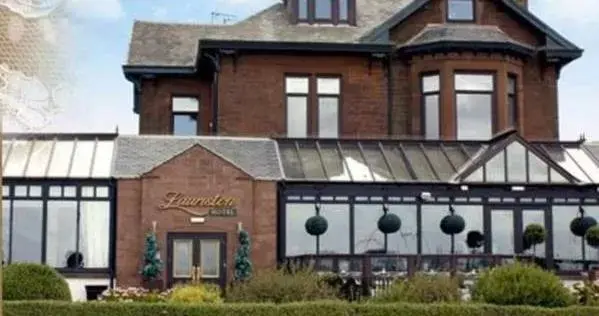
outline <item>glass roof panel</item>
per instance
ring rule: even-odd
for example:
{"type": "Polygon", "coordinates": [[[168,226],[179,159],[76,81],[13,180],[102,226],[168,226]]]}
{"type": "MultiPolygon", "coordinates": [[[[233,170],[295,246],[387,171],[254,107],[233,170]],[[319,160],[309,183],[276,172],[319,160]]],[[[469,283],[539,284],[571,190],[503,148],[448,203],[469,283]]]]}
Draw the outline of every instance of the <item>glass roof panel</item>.
{"type": "Polygon", "coordinates": [[[25,166],[32,147],[32,141],[27,141],[15,140],[12,147],[11,152],[6,165],[4,169],[4,177],[24,177],[25,166]]]}
{"type": "Polygon", "coordinates": [[[413,180],[408,170],[404,160],[398,147],[396,146],[392,146],[385,144],[383,147],[383,152],[388,161],[395,178],[399,181],[409,181],[413,180]]]}
{"type": "Polygon", "coordinates": [[[534,183],[549,183],[548,175],[549,171],[548,165],[537,156],[529,151],[528,154],[528,164],[529,182],[534,183]]]}
{"type": "Polygon", "coordinates": [[[417,179],[421,181],[435,181],[437,180],[435,175],[430,167],[422,150],[418,144],[408,143],[403,145],[404,152],[407,158],[416,175],[417,179]]]}
{"type": "Polygon", "coordinates": [[[483,177],[483,167],[479,168],[470,174],[465,180],[468,182],[483,182],[484,178],[483,177]]]}
{"type": "Polygon", "coordinates": [[[302,169],[300,160],[294,143],[290,142],[279,142],[279,148],[283,167],[286,178],[291,179],[303,179],[304,175],[302,169]]]}
{"type": "Polygon", "coordinates": [[[560,144],[556,144],[554,145],[547,145],[543,146],[553,161],[563,168],[579,180],[585,182],[591,181],[585,174],[577,165],[577,164],[568,154],[560,144]]]}
{"type": "Polygon", "coordinates": [[[26,171],[25,175],[28,177],[45,177],[48,166],[52,152],[54,141],[35,141],[33,147],[31,155],[26,171]]]}
{"type": "Polygon", "coordinates": [[[2,142],[2,166],[4,166],[8,155],[13,141],[11,140],[5,140],[3,141],[2,142]]]}
{"type": "Polygon", "coordinates": [[[92,160],[94,155],[95,145],[95,141],[77,141],[76,144],[72,165],[70,172],[70,177],[75,177],[79,178],[84,177],[89,177],[91,174],[92,160]]]}
{"type": "Polygon", "coordinates": [[[461,147],[465,150],[467,154],[471,157],[475,156],[481,149],[485,149],[486,150],[488,146],[487,145],[473,144],[462,144],[461,147]]]}
{"type": "Polygon", "coordinates": [[[342,160],[336,143],[327,142],[327,143],[319,143],[322,159],[330,181],[351,181],[351,177],[344,164],[344,161],[342,160]]]}
{"type": "Polygon", "coordinates": [[[585,173],[591,179],[593,183],[599,183],[599,168],[597,165],[582,148],[566,148],[566,151],[570,154],[571,158],[575,160],[576,162],[585,173]]]}
{"type": "Polygon", "coordinates": [[[486,163],[485,168],[485,182],[506,182],[505,171],[505,150],[503,150],[498,153],[486,163]]]}
{"type": "Polygon", "coordinates": [[[448,159],[443,152],[439,145],[426,144],[424,147],[425,152],[429,159],[437,174],[441,180],[449,180],[455,174],[455,170],[453,169],[452,165],[448,159]]]}
{"type": "Polygon", "coordinates": [[[551,183],[569,183],[569,181],[563,176],[553,168],[550,168],[550,173],[551,183]]]}
{"type": "Polygon", "coordinates": [[[113,158],[114,142],[112,141],[98,141],[95,153],[94,164],[92,172],[92,177],[97,178],[106,178],[110,177],[111,173],[112,159],[113,158]]]}
{"type": "Polygon", "coordinates": [[[376,181],[394,181],[394,178],[386,162],[380,147],[378,143],[362,143],[362,148],[364,152],[364,155],[374,175],[376,181]]]}
{"type": "Polygon", "coordinates": [[[361,153],[357,143],[342,143],[341,146],[347,168],[351,174],[353,181],[373,181],[372,172],[366,163],[361,153]]]}
{"type": "Polygon", "coordinates": [[[73,152],[74,145],[74,141],[57,141],[55,145],[47,175],[49,177],[67,177],[71,161],[71,157],[73,152]]]}
{"type": "MultiPolygon", "coordinates": [[[[526,154],[527,150],[521,143],[517,142],[513,142],[507,146],[505,150],[506,152],[507,166],[508,170],[507,175],[508,177],[507,182],[519,182],[523,183],[527,181],[526,154]]],[[[529,153],[530,156],[535,154],[529,153]]]]}
{"type": "Polygon", "coordinates": [[[299,154],[305,174],[307,179],[316,180],[327,180],[320,157],[318,153],[314,142],[306,143],[308,142],[299,142],[299,154]]]}
{"type": "Polygon", "coordinates": [[[451,162],[458,170],[467,162],[468,158],[462,149],[461,150],[457,144],[443,144],[442,146],[451,162]]]}

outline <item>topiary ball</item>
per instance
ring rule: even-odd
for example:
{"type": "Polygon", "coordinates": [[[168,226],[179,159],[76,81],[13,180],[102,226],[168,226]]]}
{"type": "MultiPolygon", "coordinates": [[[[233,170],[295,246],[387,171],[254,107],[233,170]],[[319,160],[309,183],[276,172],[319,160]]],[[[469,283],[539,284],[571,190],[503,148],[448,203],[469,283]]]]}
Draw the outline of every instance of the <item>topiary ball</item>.
{"type": "Polygon", "coordinates": [[[71,301],[71,295],[69,287],[65,279],[54,269],[46,265],[27,263],[14,263],[3,268],[4,277],[3,288],[3,300],[46,300],[71,301]]]}
{"type": "Polygon", "coordinates": [[[582,237],[584,236],[587,230],[593,226],[597,225],[597,221],[592,217],[588,216],[585,216],[581,217],[577,217],[572,220],[570,224],[570,230],[575,236],[582,237]]]}
{"type": "Polygon", "coordinates": [[[448,235],[452,235],[459,234],[465,229],[465,221],[460,215],[452,214],[446,216],[441,220],[440,224],[440,228],[442,232],[448,235]]]}
{"type": "Polygon", "coordinates": [[[482,247],[484,242],[484,237],[482,233],[478,231],[469,231],[466,238],[466,243],[468,247],[474,249],[482,247]]]}
{"type": "Polygon", "coordinates": [[[316,215],[311,217],[306,221],[305,225],[305,229],[307,233],[313,236],[319,236],[323,234],[327,231],[328,227],[328,223],[326,219],[320,215],[316,215]]]}
{"type": "Polygon", "coordinates": [[[585,235],[585,239],[588,245],[594,248],[599,248],[599,226],[595,225],[588,229],[585,235]]]}
{"type": "Polygon", "coordinates": [[[545,240],[545,235],[546,235],[544,227],[539,224],[533,223],[528,225],[527,225],[525,229],[523,234],[526,246],[527,245],[532,246],[543,243],[545,240]]]}
{"type": "Polygon", "coordinates": [[[401,221],[399,217],[395,214],[391,213],[387,213],[385,214],[379,218],[378,223],[378,228],[381,232],[385,234],[389,234],[396,233],[401,227],[401,221]]]}

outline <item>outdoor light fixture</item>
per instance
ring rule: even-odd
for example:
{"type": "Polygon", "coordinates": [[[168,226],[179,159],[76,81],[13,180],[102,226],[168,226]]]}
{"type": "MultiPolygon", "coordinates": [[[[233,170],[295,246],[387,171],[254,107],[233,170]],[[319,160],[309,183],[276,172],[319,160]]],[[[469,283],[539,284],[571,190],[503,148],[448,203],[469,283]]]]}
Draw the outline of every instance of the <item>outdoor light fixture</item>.
{"type": "Polygon", "coordinates": [[[432,194],[429,192],[422,192],[421,191],[420,198],[425,201],[429,201],[432,200],[432,194]]]}
{"type": "Polygon", "coordinates": [[[525,191],[525,187],[523,186],[512,186],[511,189],[513,191],[525,191]]]}

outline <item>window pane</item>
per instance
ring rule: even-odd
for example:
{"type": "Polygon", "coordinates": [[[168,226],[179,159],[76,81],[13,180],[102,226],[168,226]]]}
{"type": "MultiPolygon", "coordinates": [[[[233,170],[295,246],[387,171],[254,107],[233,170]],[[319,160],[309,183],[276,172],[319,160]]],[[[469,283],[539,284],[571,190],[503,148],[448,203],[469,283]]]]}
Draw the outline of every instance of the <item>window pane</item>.
{"type": "Polygon", "coordinates": [[[517,82],[515,77],[511,76],[509,76],[508,79],[508,94],[512,95],[516,93],[516,82],[517,82]]]}
{"type": "Polygon", "coordinates": [[[11,145],[12,145],[12,141],[7,140],[2,142],[2,164],[4,167],[6,160],[6,159],[9,153],[11,145]]]}
{"type": "Polygon", "coordinates": [[[197,123],[198,113],[184,114],[179,114],[173,115],[173,134],[177,136],[192,136],[197,135],[197,123]]]}
{"type": "Polygon", "coordinates": [[[73,265],[69,268],[79,268],[76,257],[77,221],[77,201],[48,201],[47,208],[47,216],[46,263],[53,267],[69,267],[67,263],[73,265]]]}
{"type": "Polygon", "coordinates": [[[298,18],[301,20],[307,20],[308,18],[308,0],[298,0],[299,5],[298,10],[298,18]]]}
{"type": "Polygon", "coordinates": [[[473,20],[474,18],[473,4],[473,0],[449,0],[449,20],[473,20]]]}
{"type": "Polygon", "coordinates": [[[548,183],[548,166],[539,158],[536,155],[529,151],[528,153],[529,173],[529,181],[535,183],[548,183]]]}
{"type": "Polygon", "coordinates": [[[458,94],[456,98],[457,104],[457,138],[461,140],[473,139],[480,140],[490,139],[492,136],[492,96],[484,94],[458,94]]]}
{"type": "Polygon", "coordinates": [[[373,172],[376,181],[394,181],[393,176],[386,162],[382,152],[378,144],[368,143],[363,143],[362,146],[365,158],[370,168],[373,172]]]}
{"type": "Polygon", "coordinates": [[[299,143],[299,149],[300,157],[304,170],[306,178],[316,180],[325,180],[325,174],[324,169],[319,156],[315,143],[299,143]]]}
{"type": "Polygon", "coordinates": [[[173,97],[172,100],[172,112],[198,112],[199,110],[199,101],[197,98],[193,97],[173,97]]]}
{"type": "Polygon", "coordinates": [[[388,253],[399,254],[417,254],[417,244],[418,240],[417,235],[417,205],[401,204],[403,205],[389,205],[389,212],[398,216],[401,221],[401,225],[400,230],[396,233],[388,235],[388,253]]]}
{"type": "Polygon", "coordinates": [[[6,264],[9,262],[9,255],[10,251],[9,247],[10,243],[10,206],[11,200],[2,200],[2,219],[3,241],[3,260],[6,264]]]}
{"type": "MultiPolygon", "coordinates": [[[[599,253],[596,248],[594,248],[588,245],[588,243],[585,243],[585,249],[586,260],[592,260],[596,262],[599,261],[599,253]]],[[[590,216],[594,218],[599,221],[599,206],[595,205],[584,205],[583,208],[585,211],[585,215],[590,216]]]]}
{"type": "Polygon", "coordinates": [[[308,78],[291,77],[287,77],[286,80],[286,93],[289,94],[308,94],[309,90],[309,83],[308,78]]]}
{"type": "MultiPolygon", "coordinates": [[[[531,224],[538,224],[546,228],[545,221],[545,212],[542,210],[524,210],[522,213],[522,225],[523,223],[522,231],[524,232],[527,226],[531,224]]],[[[545,256],[546,245],[544,241],[543,243],[539,244],[533,246],[528,249],[524,249],[525,253],[532,254],[538,257],[544,258],[545,256]]]]}
{"type": "Polygon", "coordinates": [[[10,186],[6,185],[3,185],[2,188],[2,197],[6,197],[10,195],[10,186]]]}
{"type": "Polygon", "coordinates": [[[493,76],[488,74],[455,74],[455,89],[461,91],[493,91],[494,87],[493,76]]]}
{"type": "Polygon", "coordinates": [[[320,238],[320,254],[349,254],[350,247],[349,230],[349,206],[344,204],[322,204],[320,211],[320,215],[324,217],[328,222],[328,229],[320,238]]]}
{"type": "Polygon", "coordinates": [[[439,127],[439,95],[428,95],[424,97],[425,125],[425,139],[438,139],[440,134],[439,127]]]}
{"type": "Polygon", "coordinates": [[[339,20],[342,21],[346,21],[348,20],[349,4],[349,0],[339,0],[339,20]]]}
{"type": "Polygon", "coordinates": [[[437,180],[432,170],[428,164],[424,153],[418,145],[414,144],[405,144],[403,147],[406,156],[414,171],[418,180],[426,181],[437,180]]]}
{"type": "Polygon", "coordinates": [[[441,180],[449,180],[453,176],[455,172],[446,156],[442,151],[439,145],[423,145],[424,149],[429,160],[435,171],[439,176],[441,180]]]}
{"type": "Polygon", "coordinates": [[[512,210],[492,210],[491,215],[492,252],[493,254],[514,255],[514,219],[512,210]]]}
{"type": "Polygon", "coordinates": [[[298,97],[294,96],[287,98],[287,136],[291,138],[298,138],[307,137],[307,97],[298,97]]]}
{"type": "Polygon", "coordinates": [[[49,196],[52,197],[61,197],[62,195],[62,187],[60,186],[50,186],[49,189],[49,196]]]}
{"type": "Polygon", "coordinates": [[[52,148],[55,142],[49,141],[36,141],[34,144],[32,153],[27,168],[26,172],[26,176],[31,177],[44,177],[50,160],[50,156],[52,152],[52,148]]]}
{"type": "Polygon", "coordinates": [[[338,107],[339,99],[336,97],[320,97],[319,100],[319,137],[324,138],[338,138],[338,124],[339,118],[338,107]]]}
{"type": "Polygon", "coordinates": [[[15,141],[12,147],[10,158],[8,160],[6,166],[4,166],[4,176],[9,177],[22,177],[24,174],[25,165],[33,143],[29,141],[15,141]]]}
{"type": "Polygon", "coordinates": [[[332,0],[316,0],[315,3],[315,18],[317,19],[330,20],[332,19],[332,0]]]}
{"type": "Polygon", "coordinates": [[[449,254],[451,249],[450,236],[444,234],[441,230],[439,225],[444,216],[448,215],[448,205],[431,205],[423,204],[421,208],[422,214],[422,254],[449,254]]]}
{"type": "Polygon", "coordinates": [[[413,180],[408,170],[404,159],[398,147],[387,145],[383,145],[384,153],[390,165],[395,177],[400,181],[405,180],[413,180]]]}
{"type": "Polygon", "coordinates": [[[216,240],[200,240],[200,266],[202,269],[202,277],[215,278],[220,277],[220,241],[216,240]]]}
{"type": "Polygon", "coordinates": [[[96,187],[96,197],[101,198],[107,198],[109,195],[108,187],[103,186],[100,186],[96,187]]]}
{"type": "Polygon", "coordinates": [[[95,142],[91,141],[80,141],[76,143],[75,152],[71,169],[70,174],[71,177],[89,177],[91,173],[91,168],[92,160],[94,153],[95,146],[95,142]]]}
{"type": "Polygon", "coordinates": [[[85,186],[81,187],[81,196],[84,197],[94,197],[95,193],[94,187],[92,186],[85,186]]]}
{"type": "Polygon", "coordinates": [[[58,141],[55,145],[48,173],[48,177],[66,177],[70,167],[71,157],[73,153],[74,145],[74,141],[58,141]]]}
{"type": "Polygon", "coordinates": [[[294,144],[290,143],[283,143],[279,144],[279,151],[280,149],[282,163],[286,179],[287,178],[300,179],[304,178],[304,174],[301,163],[294,144]]]}
{"type": "Polygon", "coordinates": [[[369,205],[363,205],[357,204],[354,208],[354,223],[355,227],[354,234],[354,251],[356,254],[360,254],[376,250],[384,250],[384,234],[378,230],[378,220],[383,214],[382,205],[371,204],[369,205]]]}
{"type": "Polygon", "coordinates": [[[286,226],[285,230],[286,236],[286,256],[294,256],[308,254],[315,254],[316,248],[316,238],[308,234],[305,230],[305,223],[307,219],[315,215],[315,208],[313,204],[286,204],[286,226]]]}
{"type": "Polygon", "coordinates": [[[517,107],[516,98],[512,96],[508,96],[507,100],[508,104],[507,103],[508,111],[508,125],[515,128],[517,127],[517,107]]]}
{"type": "Polygon", "coordinates": [[[578,205],[573,205],[569,206],[552,206],[552,222],[554,257],[557,261],[556,267],[560,270],[579,269],[583,266],[572,266],[572,262],[566,262],[569,261],[578,260],[582,259],[581,248],[581,238],[572,234],[570,230],[570,223],[575,217],[579,216],[578,209],[578,205]]]}
{"type": "Polygon", "coordinates": [[[16,185],[14,188],[14,196],[19,197],[26,197],[28,194],[28,186],[24,185],[16,185]]]}
{"type": "Polygon", "coordinates": [[[440,84],[439,75],[434,75],[422,76],[422,89],[424,93],[431,92],[438,92],[440,89],[440,84]]]}
{"type": "Polygon", "coordinates": [[[173,269],[172,273],[174,278],[190,278],[192,274],[193,260],[193,240],[173,240],[173,269]]]}
{"type": "Polygon", "coordinates": [[[41,197],[42,193],[42,187],[38,185],[31,185],[33,186],[29,186],[29,196],[32,197],[41,197]]]}
{"type": "Polygon", "coordinates": [[[455,249],[456,253],[463,254],[467,254],[472,253],[473,250],[480,253],[483,249],[482,248],[476,249],[470,249],[466,242],[468,233],[471,231],[477,231],[484,234],[483,211],[483,206],[479,205],[457,205],[453,207],[455,208],[456,214],[462,216],[465,220],[466,226],[463,232],[455,236],[455,249]]]}
{"type": "Polygon", "coordinates": [[[345,162],[353,180],[356,181],[373,181],[371,171],[364,159],[357,144],[355,143],[344,143],[341,147],[345,157],[345,162]]]}
{"type": "Polygon", "coordinates": [[[339,95],[340,93],[340,79],[338,78],[318,78],[317,81],[317,93],[320,94],[328,94],[339,95]]]}
{"type": "Polygon", "coordinates": [[[565,150],[580,167],[588,177],[583,178],[586,182],[590,177],[591,182],[595,183],[599,183],[599,170],[597,166],[589,156],[583,149],[579,148],[566,148],[565,150]]]}
{"type": "Polygon", "coordinates": [[[113,141],[98,141],[96,149],[95,154],[94,164],[92,172],[92,177],[98,178],[99,177],[110,177],[112,160],[113,155],[114,143],[113,141]]]}
{"type": "Polygon", "coordinates": [[[326,169],[329,180],[336,181],[349,181],[351,180],[349,172],[345,166],[344,162],[341,158],[339,152],[335,143],[321,143],[320,146],[321,154],[324,165],[326,169]]]}
{"type": "Polygon", "coordinates": [[[24,262],[41,263],[42,241],[42,212],[43,206],[41,201],[15,201],[13,203],[13,217],[12,240],[12,251],[11,262],[24,262]]]}
{"type": "Polygon", "coordinates": [[[527,178],[526,160],[526,148],[521,144],[516,142],[509,145],[506,149],[507,156],[508,176],[508,182],[526,182],[527,178]]]}
{"type": "Polygon", "coordinates": [[[485,167],[486,177],[486,182],[505,182],[505,151],[502,151],[494,157],[488,161],[485,167]]]}
{"type": "Polygon", "coordinates": [[[107,201],[86,201],[81,203],[80,208],[81,215],[80,222],[80,246],[80,251],[83,255],[83,261],[86,268],[104,268],[108,267],[109,261],[110,229],[110,203],[107,201]]]}

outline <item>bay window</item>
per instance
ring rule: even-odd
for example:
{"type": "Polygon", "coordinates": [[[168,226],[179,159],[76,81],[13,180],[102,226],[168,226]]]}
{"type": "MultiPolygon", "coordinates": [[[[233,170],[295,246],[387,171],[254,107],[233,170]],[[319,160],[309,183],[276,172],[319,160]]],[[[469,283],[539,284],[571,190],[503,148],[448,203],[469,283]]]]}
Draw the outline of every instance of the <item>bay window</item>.
{"type": "Polygon", "coordinates": [[[456,110],[457,139],[461,140],[476,139],[488,139],[492,137],[493,131],[493,112],[494,84],[494,76],[491,74],[476,74],[456,73],[454,77],[456,110]]]}
{"type": "Polygon", "coordinates": [[[440,115],[440,81],[439,74],[428,75],[422,76],[421,82],[422,92],[422,110],[424,114],[424,118],[422,122],[423,126],[424,135],[426,139],[438,139],[440,135],[440,115]]]}

